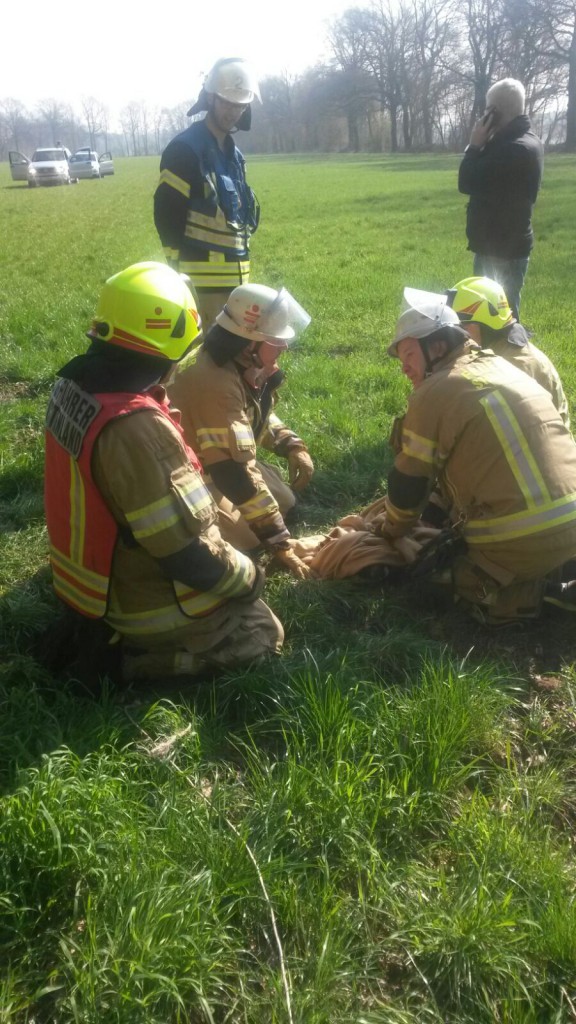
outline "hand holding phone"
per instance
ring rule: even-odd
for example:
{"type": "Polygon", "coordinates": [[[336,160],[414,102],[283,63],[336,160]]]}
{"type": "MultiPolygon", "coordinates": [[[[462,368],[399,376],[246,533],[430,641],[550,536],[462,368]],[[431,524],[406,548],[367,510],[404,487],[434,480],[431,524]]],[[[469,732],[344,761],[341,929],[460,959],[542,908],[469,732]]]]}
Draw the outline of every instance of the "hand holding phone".
{"type": "Polygon", "coordinates": [[[492,127],[494,122],[495,116],[495,110],[493,107],[489,107],[485,113],[482,119],[482,124],[487,128],[492,127]]]}
{"type": "Polygon", "coordinates": [[[480,148],[484,147],[491,137],[497,121],[497,113],[494,107],[490,107],[476,123],[472,131],[470,139],[470,145],[480,148]]]}

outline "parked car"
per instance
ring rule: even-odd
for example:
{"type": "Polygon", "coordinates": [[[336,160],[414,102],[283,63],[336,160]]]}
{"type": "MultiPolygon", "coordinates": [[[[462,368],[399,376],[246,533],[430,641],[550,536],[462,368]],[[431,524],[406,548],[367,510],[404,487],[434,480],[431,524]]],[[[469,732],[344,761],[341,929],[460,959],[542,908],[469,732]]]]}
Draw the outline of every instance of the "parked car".
{"type": "Polygon", "coordinates": [[[27,180],[29,187],[34,187],[46,184],[71,184],[74,179],[70,172],[69,162],[71,155],[70,151],[65,147],[37,148],[30,160],[22,154],[14,151],[9,153],[9,161],[13,180],[27,180]]]}
{"type": "Polygon", "coordinates": [[[95,151],[85,148],[80,148],[71,158],[70,163],[71,173],[79,178],[98,178],[114,174],[114,169],[111,154],[107,153],[98,156],[95,151]]]}

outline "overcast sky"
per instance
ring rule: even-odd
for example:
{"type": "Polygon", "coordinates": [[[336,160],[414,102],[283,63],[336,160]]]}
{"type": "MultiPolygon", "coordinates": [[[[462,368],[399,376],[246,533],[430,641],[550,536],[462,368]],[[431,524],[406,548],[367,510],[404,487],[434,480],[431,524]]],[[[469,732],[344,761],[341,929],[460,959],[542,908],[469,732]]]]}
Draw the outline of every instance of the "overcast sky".
{"type": "Polygon", "coordinates": [[[12,0],[4,6],[2,17],[2,52],[0,62],[0,100],[9,97],[21,100],[30,111],[39,100],[52,99],[68,102],[78,109],[80,97],[92,95],[108,104],[113,115],[132,100],[145,100],[152,106],[173,106],[197,95],[203,77],[215,60],[224,56],[242,56],[252,60],[260,76],[288,71],[297,74],[326,55],[327,23],[354,4],[354,0],[227,0],[168,0],[144,3],[133,0],[96,0],[91,4],[76,0],[12,0]]]}

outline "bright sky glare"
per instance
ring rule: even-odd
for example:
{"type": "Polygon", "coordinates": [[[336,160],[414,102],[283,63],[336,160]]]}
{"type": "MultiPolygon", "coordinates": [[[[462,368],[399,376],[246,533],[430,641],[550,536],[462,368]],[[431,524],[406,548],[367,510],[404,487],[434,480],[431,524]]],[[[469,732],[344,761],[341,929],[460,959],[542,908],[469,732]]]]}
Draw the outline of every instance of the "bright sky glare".
{"type": "Polygon", "coordinates": [[[162,3],[136,3],[132,0],[98,0],[90,5],[78,0],[59,0],[58,4],[37,0],[16,1],[6,5],[3,14],[3,42],[0,66],[0,100],[9,97],[20,100],[31,112],[39,100],[53,99],[71,104],[79,113],[81,96],[93,96],[107,104],[113,117],[129,102],[145,100],[150,107],[174,106],[198,94],[203,77],[218,57],[241,56],[251,60],[260,76],[285,72],[297,74],[326,56],[326,40],[329,21],[354,4],[354,0],[286,0],[285,4],[269,0],[212,0],[199,5],[198,0],[172,0],[162,3]]]}

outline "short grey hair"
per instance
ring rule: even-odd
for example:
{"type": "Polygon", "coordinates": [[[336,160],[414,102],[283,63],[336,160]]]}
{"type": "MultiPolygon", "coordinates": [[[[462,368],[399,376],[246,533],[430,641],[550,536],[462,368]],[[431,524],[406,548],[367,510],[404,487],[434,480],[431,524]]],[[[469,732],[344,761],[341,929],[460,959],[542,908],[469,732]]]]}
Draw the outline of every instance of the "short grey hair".
{"type": "Polygon", "coordinates": [[[486,106],[495,108],[501,116],[502,122],[507,123],[524,112],[525,100],[525,89],[521,82],[512,78],[507,78],[494,83],[488,90],[486,97],[486,106]]]}

